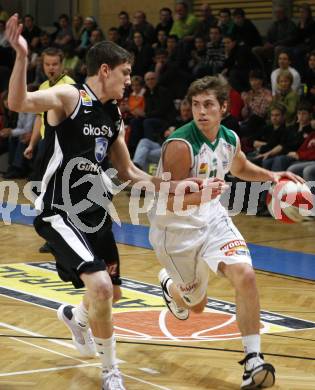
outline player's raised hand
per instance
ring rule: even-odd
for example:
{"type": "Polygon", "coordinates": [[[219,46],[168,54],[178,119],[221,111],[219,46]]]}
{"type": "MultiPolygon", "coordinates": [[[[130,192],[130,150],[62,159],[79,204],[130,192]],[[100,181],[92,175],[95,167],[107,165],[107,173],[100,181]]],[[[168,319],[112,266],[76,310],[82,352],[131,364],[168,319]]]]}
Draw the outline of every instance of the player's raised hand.
{"type": "Polygon", "coordinates": [[[18,56],[19,55],[24,56],[26,57],[28,53],[28,46],[26,41],[22,35],[21,35],[23,27],[23,26],[24,25],[20,24],[19,25],[18,14],[14,14],[14,15],[10,17],[6,24],[5,35],[11,46],[16,50],[18,56]]]}

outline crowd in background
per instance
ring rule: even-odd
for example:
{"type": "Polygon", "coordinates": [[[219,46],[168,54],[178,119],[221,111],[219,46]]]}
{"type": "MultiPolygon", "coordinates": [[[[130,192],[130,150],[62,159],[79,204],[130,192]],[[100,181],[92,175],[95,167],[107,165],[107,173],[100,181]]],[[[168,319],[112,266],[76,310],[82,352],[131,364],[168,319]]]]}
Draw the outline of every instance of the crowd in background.
{"type": "MultiPolygon", "coordinates": [[[[46,88],[60,82],[84,82],[86,75],[85,57],[89,48],[104,39],[115,42],[134,54],[134,60],[130,89],[119,103],[126,127],[126,141],[134,163],[144,170],[149,170],[158,162],[163,141],[173,130],[192,120],[191,108],[185,96],[188,87],[192,81],[203,76],[220,74],[228,80],[230,87],[230,102],[222,124],[236,132],[240,137],[242,149],[251,161],[272,170],[292,170],[308,180],[315,180],[315,127],[313,118],[315,111],[315,25],[310,5],[300,4],[298,21],[294,21],[288,17],[285,8],[280,6],[275,9],[275,18],[268,27],[266,36],[262,36],[256,27],[241,8],[232,9],[222,8],[215,16],[207,3],[202,6],[200,19],[191,13],[185,2],[177,2],[174,10],[162,7],[159,12],[160,22],[155,26],[148,21],[144,11],[138,10],[131,16],[123,10],[117,16],[117,24],[103,32],[95,17],[77,15],[72,18],[65,14],[60,15],[53,32],[49,33],[38,26],[32,15],[23,15],[23,35],[29,45],[29,60],[27,74],[28,90],[34,91],[46,82],[46,88]],[[43,58],[57,56],[57,71],[43,64],[43,58]]],[[[0,5],[0,130],[0,153],[9,152],[9,170],[2,175],[7,179],[29,177],[36,160],[36,153],[40,153],[40,138],[33,134],[37,115],[27,113],[19,114],[10,111],[7,106],[7,88],[14,61],[14,52],[7,42],[4,33],[8,13],[0,5]]]]}

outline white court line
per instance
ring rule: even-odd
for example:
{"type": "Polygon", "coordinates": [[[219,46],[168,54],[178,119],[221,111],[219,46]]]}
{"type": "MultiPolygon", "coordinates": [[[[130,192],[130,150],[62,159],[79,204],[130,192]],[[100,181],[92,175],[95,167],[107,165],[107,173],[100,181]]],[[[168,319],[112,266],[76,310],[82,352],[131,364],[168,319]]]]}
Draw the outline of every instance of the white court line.
{"type": "Polygon", "coordinates": [[[165,336],[170,339],[174,341],[182,341],[180,340],[171,334],[166,325],[166,318],[167,314],[169,311],[168,309],[164,309],[160,312],[159,319],[159,323],[160,329],[165,336]]]}
{"type": "Polygon", "coordinates": [[[83,363],[88,363],[87,361],[76,358],[59,352],[53,350],[48,348],[42,347],[33,343],[25,341],[15,337],[10,337],[10,339],[26,344],[34,347],[38,349],[44,350],[44,351],[53,353],[70,359],[83,363]]]}
{"type": "Polygon", "coordinates": [[[30,374],[44,372],[51,372],[75,368],[90,367],[94,366],[98,366],[101,364],[95,363],[88,363],[86,364],[80,364],[76,365],[62,366],[50,368],[38,369],[21,371],[5,373],[0,373],[0,377],[5,377],[19,375],[30,374]]]}
{"type": "Polygon", "coordinates": [[[142,383],[151,385],[153,387],[160,388],[158,389],[165,390],[171,390],[170,388],[162,386],[155,384],[152,383],[138,378],[136,377],[125,374],[122,374],[124,377],[132,379],[138,381],[142,383]]]}
{"type": "MultiPolygon", "coordinates": [[[[98,366],[98,363],[90,364],[88,362],[77,359],[66,355],[62,355],[72,359],[77,360],[84,363],[83,364],[74,366],[70,366],[54,368],[43,369],[33,370],[31,372],[52,371],[56,371],[59,369],[65,369],[79,367],[98,366]]],[[[41,334],[26,330],[26,329],[14,326],[6,323],[0,322],[0,327],[2,327],[17,331],[24,334],[31,335],[37,337],[46,337],[41,334]]],[[[170,388],[164,387],[141,379],[130,375],[122,374],[124,376],[128,378],[132,379],[141,383],[144,383],[156,388],[163,390],[171,390],[170,388]]],[[[14,373],[6,373],[0,374],[0,377],[5,376],[9,376],[20,375],[30,373],[31,371],[21,371],[14,373]]],[[[49,339],[48,341],[74,349],[76,348],[72,345],[58,340],[53,340],[49,339]]],[[[34,344],[23,341],[14,337],[9,337],[11,338],[24,343],[33,345],[35,347],[39,348],[44,349],[53,353],[59,354],[58,352],[48,349],[40,347],[34,344]]],[[[118,360],[120,363],[124,363],[124,361],[118,360]]]]}
{"type": "MultiPolygon", "coordinates": [[[[1,326],[3,327],[12,330],[22,333],[32,336],[43,338],[45,338],[45,336],[41,334],[37,333],[27,330],[26,329],[11,325],[6,323],[0,322],[0,328],[1,326]]],[[[75,350],[76,348],[72,344],[59,340],[49,339],[45,339],[48,341],[65,347],[70,348],[75,350]]]]}

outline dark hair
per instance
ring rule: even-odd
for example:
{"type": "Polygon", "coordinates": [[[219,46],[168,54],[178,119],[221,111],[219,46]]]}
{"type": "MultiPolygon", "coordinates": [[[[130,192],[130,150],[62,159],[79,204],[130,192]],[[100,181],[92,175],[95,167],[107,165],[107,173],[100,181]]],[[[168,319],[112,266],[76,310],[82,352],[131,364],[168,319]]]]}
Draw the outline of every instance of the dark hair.
{"type": "Polygon", "coordinates": [[[162,13],[160,12],[165,11],[168,12],[172,17],[172,10],[171,9],[167,7],[162,7],[164,8],[161,8],[159,12],[162,13]]]}
{"type": "Polygon", "coordinates": [[[229,8],[223,8],[219,10],[219,14],[224,13],[229,14],[227,15],[231,16],[231,12],[229,8]]]}
{"type": "Polygon", "coordinates": [[[64,58],[64,53],[61,49],[53,47],[47,47],[42,53],[42,59],[45,55],[50,56],[58,56],[60,58],[60,62],[62,62],[64,58]]]}
{"type": "Polygon", "coordinates": [[[210,25],[209,31],[210,33],[211,29],[215,29],[218,30],[220,34],[222,34],[222,30],[220,26],[216,25],[212,25],[211,27],[210,25]]]}
{"type": "Polygon", "coordinates": [[[188,101],[192,104],[192,98],[197,95],[204,93],[210,90],[214,92],[217,99],[221,107],[224,102],[228,101],[229,95],[229,90],[230,88],[228,83],[224,77],[220,76],[205,76],[204,78],[198,79],[191,84],[188,89],[187,96],[188,101]]]}
{"type": "Polygon", "coordinates": [[[126,16],[129,20],[129,15],[126,11],[122,11],[117,15],[120,16],[126,16]]]}
{"type": "Polygon", "coordinates": [[[313,50],[308,54],[307,58],[309,59],[311,56],[315,56],[315,50],[313,50]]]}
{"type": "Polygon", "coordinates": [[[33,21],[34,21],[34,17],[30,14],[26,14],[23,19],[25,20],[25,18],[29,18],[33,21]]]}
{"type": "Polygon", "coordinates": [[[97,74],[102,64],[106,64],[112,69],[121,64],[128,63],[132,63],[133,58],[131,53],[114,43],[110,41],[103,41],[98,43],[93,46],[88,50],[86,58],[87,68],[87,76],[93,76],[97,74]]]}
{"type": "Polygon", "coordinates": [[[111,31],[119,32],[118,28],[116,27],[112,27],[111,28],[110,27],[108,31],[110,32],[111,31]]]}
{"type": "Polygon", "coordinates": [[[249,79],[253,78],[255,79],[264,80],[264,75],[262,71],[263,70],[258,69],[254,69],[249,72],[249,79]]]}
{"type": "Polygon", "coordinates": [[[234,16],[240,16],[245,17],[245,11],[241,8],[236,8],[235,10],[234,8],[233,15],[234,16]]]}
{"type": "Polygon", "coordinates": [[[305,100],[301,100],[297,107],[297,111],[306,111],[310,113],[311,115],[313,111],[313,107],[310,101],[303,99],[305,100]]]}
{"type": "Polygon", "coordinates": [[[68,15],[66,14],[61,14],[58,19],[61,20],[59,19],[63,19],[67,20],[68,23],[69,21],[70,20],[68,15]]]}
{"type": "Polygon", "coordinates": [[[291,61],[291,57],[289,51],[286,49],[282,49],[278,52],[277,61],[278,61],[281,54],[286,54],[288,57],[289,61],[291,61]]]}
{"type": "Polygon", "coordinates": [[[270,114],[271,112],[271,111],[276,110],[280,111],[283,117],[286,113],[287,109],[285,105],[283,103],[279,102],[274,102],[270,107],[270,114]]]}
{"type": "Polygon", "coordinates": [[[186,10],[188,9],[188,5],[186,1],[177,1],[175,5],[178,5],[179,4],[184,6],[186,10]]]}

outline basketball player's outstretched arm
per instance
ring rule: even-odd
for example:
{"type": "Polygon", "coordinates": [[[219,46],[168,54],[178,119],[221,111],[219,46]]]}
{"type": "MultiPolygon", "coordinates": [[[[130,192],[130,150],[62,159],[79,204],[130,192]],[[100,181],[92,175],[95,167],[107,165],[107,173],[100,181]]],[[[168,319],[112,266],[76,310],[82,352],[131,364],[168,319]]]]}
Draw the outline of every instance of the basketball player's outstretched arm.
{"type": "MultiPolygon", "coordinates": [[[[117,139],[111,147],[110,154],[110,158],[115,169],[117,169],[119,178],[124,181],[131,180],[132,184],[139,182],[139,181],[150,182],[154,185],[156,191],[160,191],[161,178],[152,176],[146,173],[135,166],[131,160],[124,138],[124,132],[121,131],[117,139]]],[[[197,189],[202,186],[203,180],[195,178],[188,178],[189,168],[185,175],[171,175],[172,180],[170,183],[170,193],[174,193],[178,185],[182,182],[182,189],[186,188],[184,182],[188,185],[193,185],[197,183],[197,189]]],[[[187,204],[200,204],[202,190],[198,192],[185,195],[185,200],[191,198],[187,204]],[[198,197],[200,203],[196,203],[194,197],[198,197]]],[[[213,189],[212,198],[222,193],[225,188],[223,181],[213,182],[213,189]]],[[[210,192],[210,187],[207,187],[207,191],[210,192]]],[[[183,163],[182,159],[181,163],[183,163]]]]}
{"type": "Polygon", "coordinates": [[[238,145],[238,149],[234,158],[231,169],[231,173],[235,176],[243,180],[250,181],[267,181],[278,182],[282,178],[286,178],[291,180],[297,183],[299,182],[304,183],[304,180],[299,176],[287,171],[275,172],[265,169],[254,164],[248,160],[238,145]]]}
{"type": "Polygon", "coordinates": [[[44,112],[50,110],[55,110],[59,120],[71,113],[77,102],[78,96],[73,93],[73,88],[67,85],[56,86],[46,90],[31,92],[27,92],[27,81],[26,77],[28,60],[27,56],[28,52],[27,42],[21,34],[23,26],[18,23],[18,15],[15,14],[7,21],[5,34],[9,42],[16,52],[16,58],[9,84],[8,105],[11,110],[19,112],[44,112]]]}

